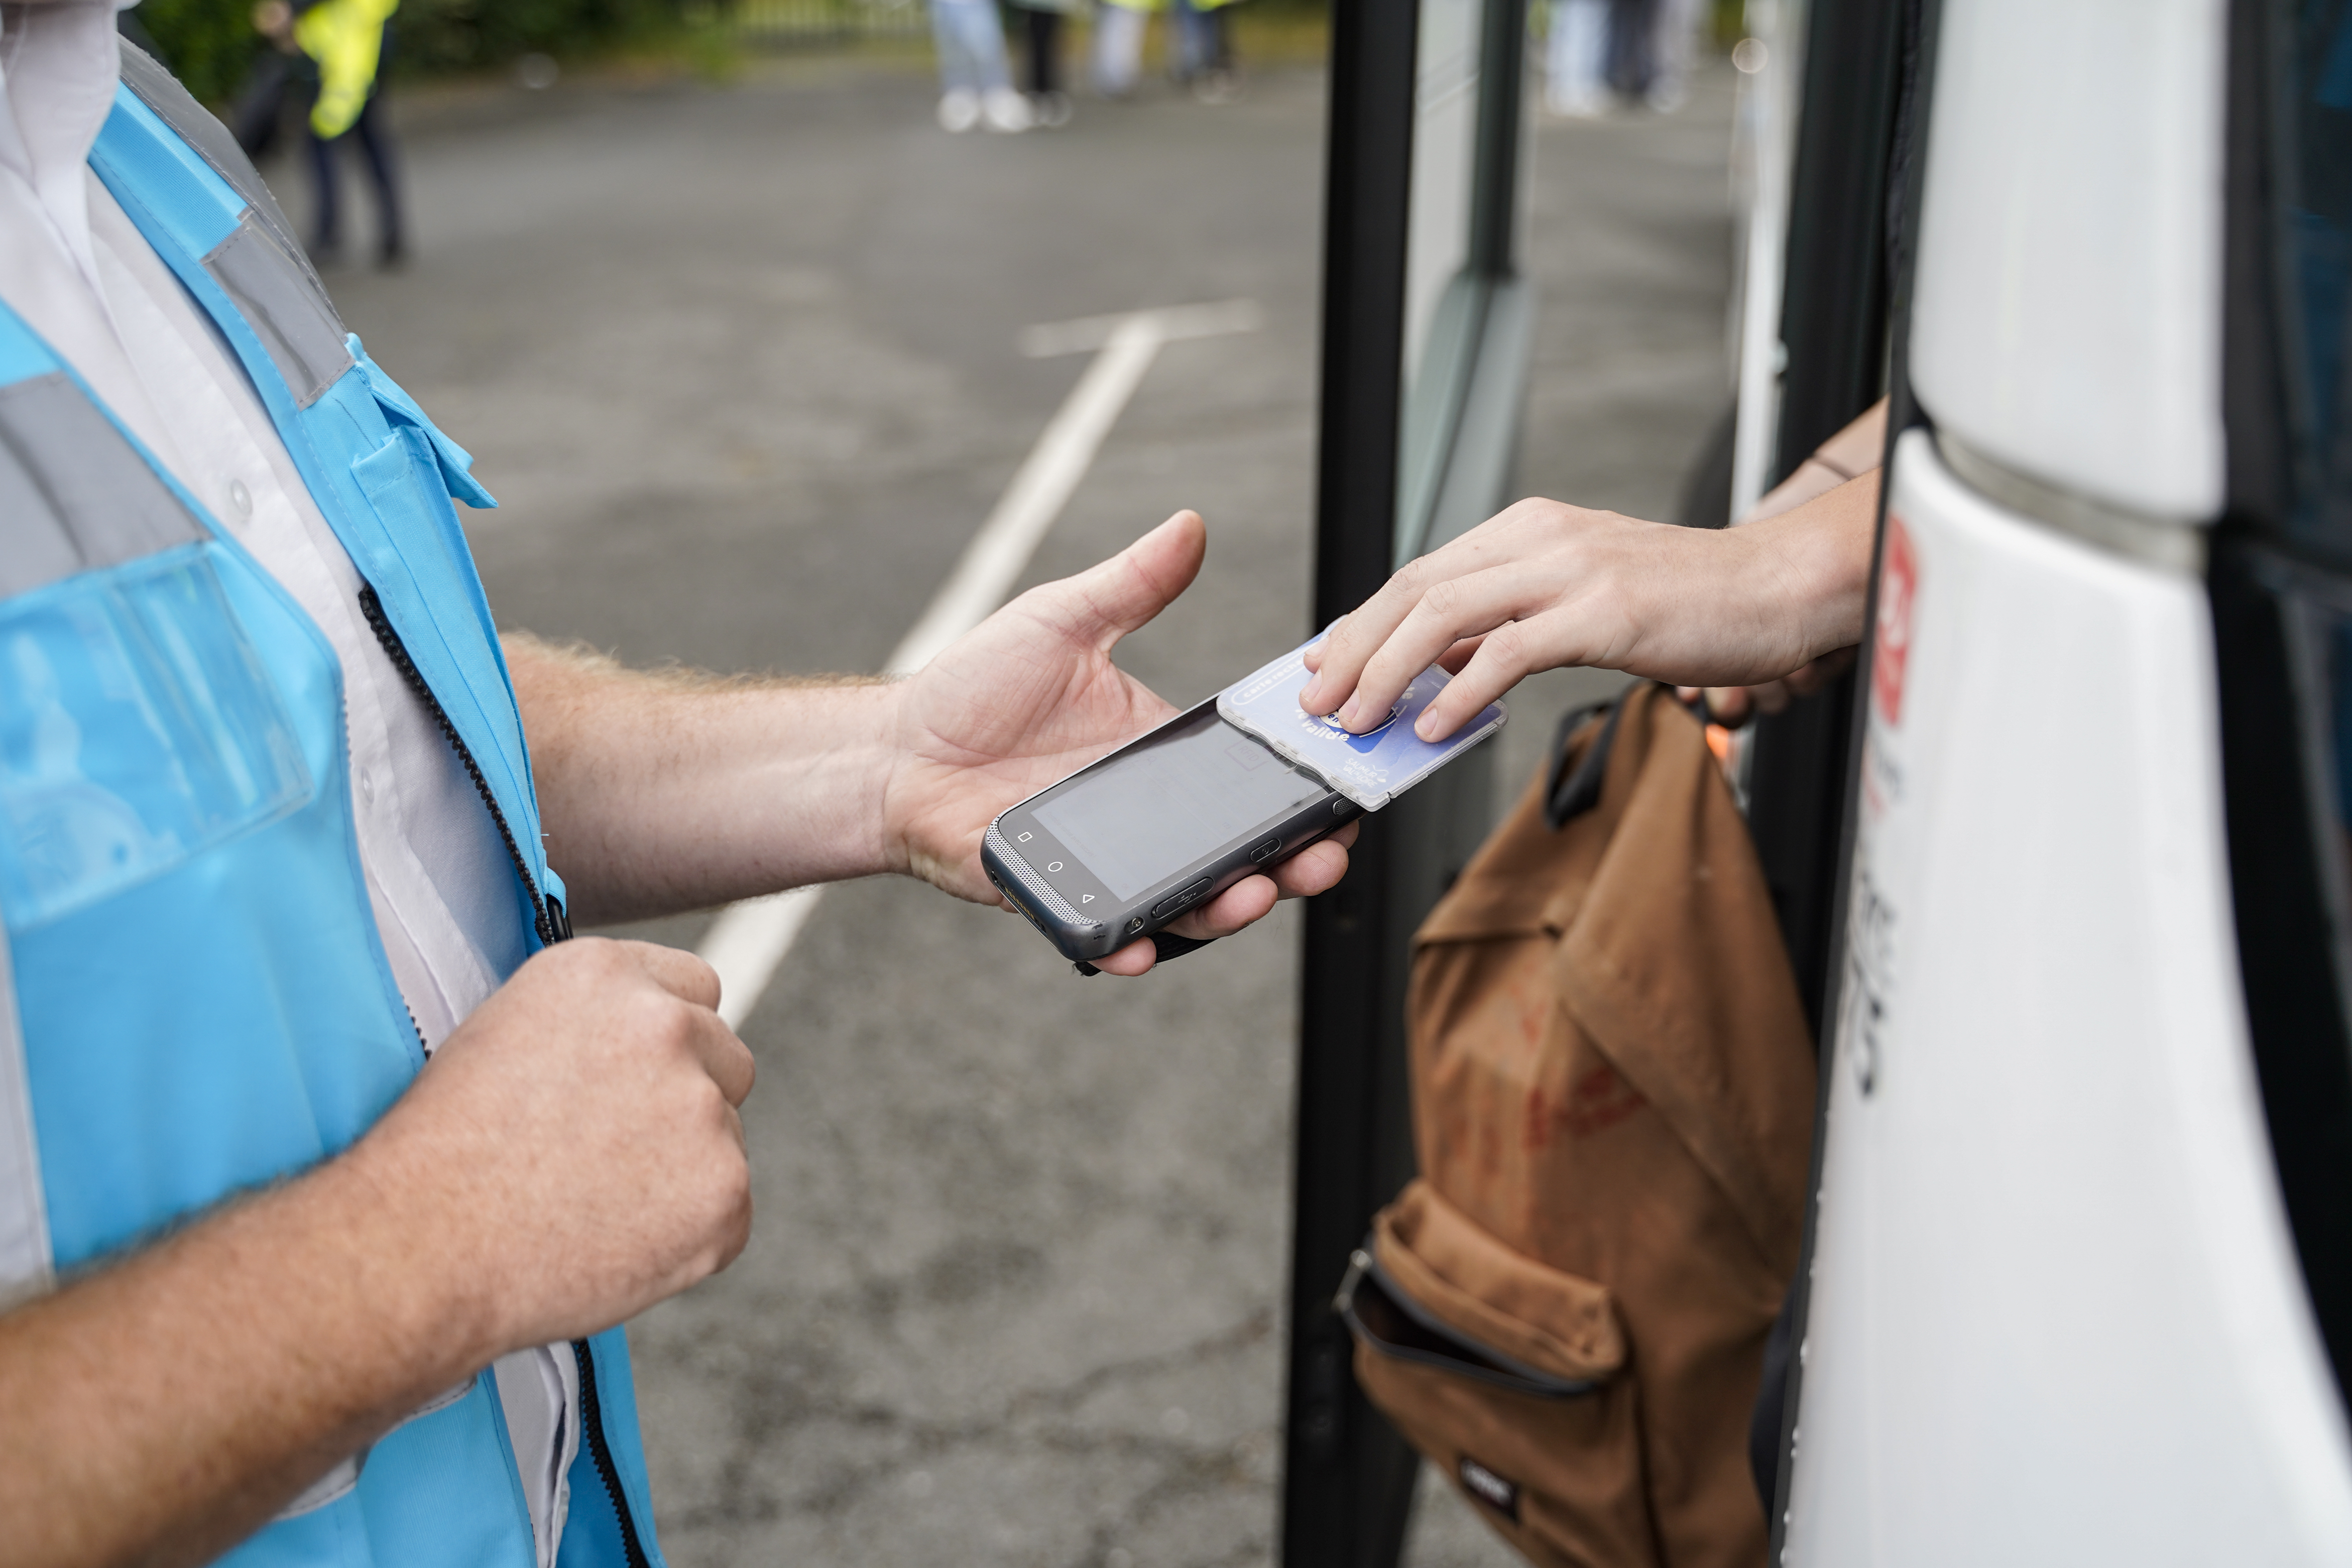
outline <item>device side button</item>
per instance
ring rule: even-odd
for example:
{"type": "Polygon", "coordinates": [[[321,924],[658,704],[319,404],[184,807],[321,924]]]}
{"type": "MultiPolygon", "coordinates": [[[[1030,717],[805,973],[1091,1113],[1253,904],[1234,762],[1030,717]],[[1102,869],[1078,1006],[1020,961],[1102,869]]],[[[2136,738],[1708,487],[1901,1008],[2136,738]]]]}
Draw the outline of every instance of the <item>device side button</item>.
{"type": "Polygon", "coordinates": [[[1277,837],[1266,840],[1252,851],[1250,857],[1251,861],[1255,864],[1263,864],[1280,850],[1282,844],[1281,838],[1277,837]]]}
{"type": "Polygon", "coordinates": [[[1178,892],[1161,900],[1153,907],[1153,917],[1158,918],[1180,909],[1189,903],[1210,887],[1213,878],[1203,876],[1178,892]]]}

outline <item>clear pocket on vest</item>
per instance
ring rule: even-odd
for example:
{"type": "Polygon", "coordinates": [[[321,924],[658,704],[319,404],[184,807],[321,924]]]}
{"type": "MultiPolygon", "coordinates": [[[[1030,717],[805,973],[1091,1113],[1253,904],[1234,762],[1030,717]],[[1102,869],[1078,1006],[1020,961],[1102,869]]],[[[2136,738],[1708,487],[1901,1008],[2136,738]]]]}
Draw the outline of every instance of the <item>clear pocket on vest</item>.
{"type": "Polygon", "coordinates": [[[294,730],[269,676],[230,606],[205,545],[190,545],[67,579],[0,604],[0,908],[14,931],[36,928],[161,875],[216,842],[278,817],[309,799],[313,785],[294,730]]]}

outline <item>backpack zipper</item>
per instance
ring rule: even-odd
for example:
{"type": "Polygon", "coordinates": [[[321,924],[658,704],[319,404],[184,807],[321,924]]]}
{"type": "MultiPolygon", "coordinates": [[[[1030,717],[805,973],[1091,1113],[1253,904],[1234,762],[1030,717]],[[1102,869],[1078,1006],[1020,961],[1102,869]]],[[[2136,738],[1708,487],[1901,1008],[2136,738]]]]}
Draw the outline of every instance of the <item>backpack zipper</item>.
{"type": "MultiPolygon", "coordinates": [[[[439,700],[417,669],[387,616],[373,585],[363,585],[358,597],[362,613],[386,656],[445,735],[488,812],[534,909],[535,928],[544,946],[572,938],[572,927],[562,901],[539,891],[511,827],[477,762],[439,700]]],[[[582,1421],[594,1468],[615,1515],[628,1568],[650,1568],[649,1557],[641,1542],[604,1428],[591,1346],[585,1339],[570,1342],[579,1375],[582,1421]]]]}

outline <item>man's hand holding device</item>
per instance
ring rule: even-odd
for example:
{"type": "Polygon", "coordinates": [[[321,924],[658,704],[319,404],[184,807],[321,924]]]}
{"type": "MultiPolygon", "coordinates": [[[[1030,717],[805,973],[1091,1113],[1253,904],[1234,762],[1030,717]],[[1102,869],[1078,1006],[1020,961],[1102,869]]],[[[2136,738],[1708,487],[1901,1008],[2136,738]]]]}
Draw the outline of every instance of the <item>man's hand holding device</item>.
{"type": "MultiPolygon", "coordinates": [[[[1205,531],[1198,515],[1182,510],[1119,554],[1083,574],[1025,593],[942,653],[907,682],[898,707],[895,761],[884,789],[884,818],[898,867],[966,900],[1003,904],[981,861],[982,837],[1006,802],[1023,800],[1102,757],[1117,742],[1160,726],[1177,711],[1113,664],[1110,653],[1120,637],[1148,623],[1192,582],[1205,552],[1205,531]]],[[[1356,830],[1349,824],[1260,874],[1243,877],[1158,927],[1197,941],[1231,934],[1269,913],[1278,898],[1318,894],[1341,879],[1356,830]]],[[[1151,968],[1156,953],[1148,933],[1089,961],[1108,973],[1138,976],[1151,968]]]]}
{"type": "MultiPolygon", "coordinates": [[[[1413,733],[1412,721],[1445,689],[1447,677],[1432,669],[1410,684],[1386,722],[1360,736],[1301,711],[1296,695],[1309,679],[1301,648],[1005,810],[985,834],[981,862],[996,890],[1071,960],[1122,973],[1148,968],[1157,931],[1194,938],[1222,934],[1234,912],[1253,919],[1271,906],[1267,877],[1288,891],[1318,892],[1338,879],[1326,873],[1334,848],[1353,839],[1354,823],[1500,726],[1504,711],[1495,704],[1445,743],[1431,743],[1413,733]]],[[[1104,615],[1096,638],[1105,654],[1118,633],[1141,621],[1104,615]]],[[[1173,595],[1165,585],[1136,596],[1154,607],[1173,595]]]]}

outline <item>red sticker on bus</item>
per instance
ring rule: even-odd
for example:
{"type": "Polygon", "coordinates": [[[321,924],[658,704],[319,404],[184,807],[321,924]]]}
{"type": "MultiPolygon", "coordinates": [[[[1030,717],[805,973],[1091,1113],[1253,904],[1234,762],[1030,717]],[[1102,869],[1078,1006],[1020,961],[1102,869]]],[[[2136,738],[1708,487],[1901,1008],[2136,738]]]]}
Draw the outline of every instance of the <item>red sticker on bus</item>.
{"type": "Polygon", "coordinates": [[[1917,573],[1916,555],[1906,527],[1898,517],[1889,514],[1878,594],[1872,683],[1874,699],[1884,721],[1892,726],[1900,723],[1907,657],[1912,637],[1917,573]]]}

